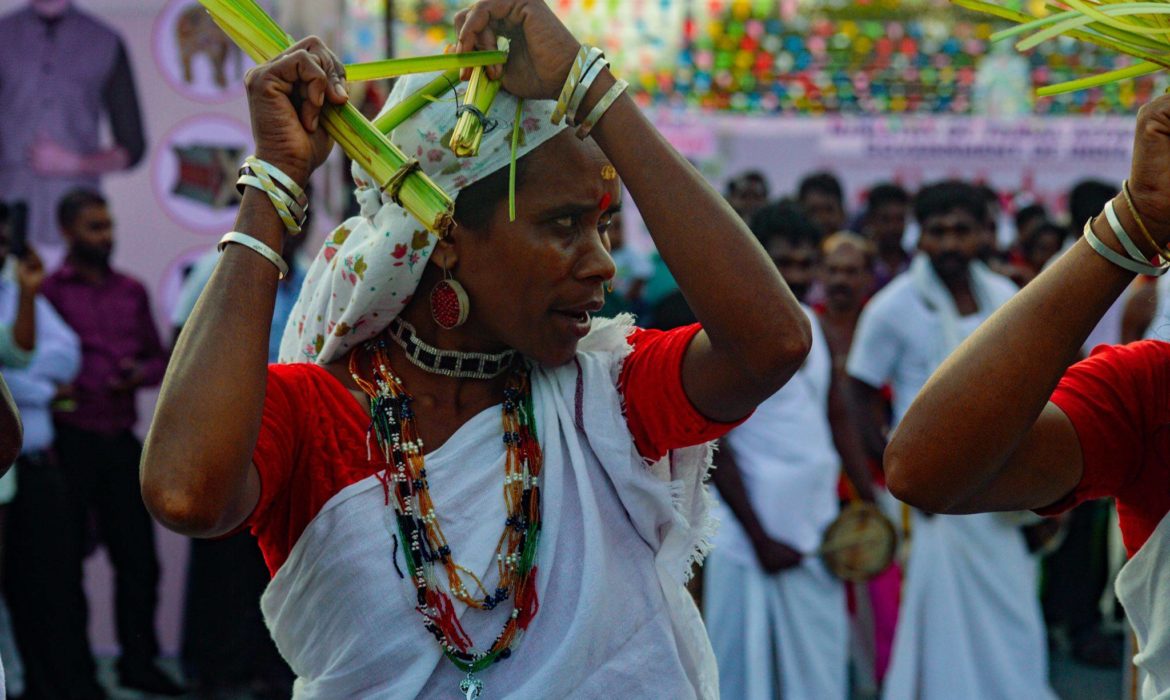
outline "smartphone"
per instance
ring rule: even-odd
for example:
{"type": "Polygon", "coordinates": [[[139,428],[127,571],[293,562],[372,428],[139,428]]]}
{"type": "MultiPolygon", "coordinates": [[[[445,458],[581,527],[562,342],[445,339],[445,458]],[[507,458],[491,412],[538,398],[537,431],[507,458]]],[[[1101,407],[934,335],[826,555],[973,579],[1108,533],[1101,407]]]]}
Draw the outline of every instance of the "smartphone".
{"type": "Polygon", "coordinates": [[[26,202],[20,201],[9,204],[9,244],[10,254],[18,258],[23,258],[28,252],[27,238],[28,218],[28,207],[26,202]]]}

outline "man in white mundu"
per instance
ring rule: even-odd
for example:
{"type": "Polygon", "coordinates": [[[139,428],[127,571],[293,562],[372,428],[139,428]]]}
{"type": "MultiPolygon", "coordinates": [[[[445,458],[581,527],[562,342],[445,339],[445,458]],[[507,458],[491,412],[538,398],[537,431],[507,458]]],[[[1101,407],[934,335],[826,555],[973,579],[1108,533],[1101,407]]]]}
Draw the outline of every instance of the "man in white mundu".
{"type": "MultiPolygon", "coordinates": [[[[1037,596],[1037,570],[1016,520],[995,514],[949,516],[913,511],[911,518],[910,552],[890,668],[883,692],[888,700],[1055,698],[1048,684],[1045,632],[1037,596]]],[[[984,205],[976,188],[960,182],[943,182],[924,188],[915,199],[915,213],[922,231],[918,253],[908,270],[876,295],[863,312],[847,365],[868,449],[879,454],[885,446],[880,418],[880,387],[890,382],[893,388],[893,417],[895,425],[934,370],[959,343],[1014,294],[1015,286],[1006,278],[993,273],[975,259],[985,216],[984,205]]]]}
{"type": "MultiPolygon", "coordinates": [[[[720,528],[704,570],[705,619],[719,668],[721,698],[725,700],[770,700],[777,697],[831,699],[848,697],[848,654],[849,632],[844,585],[830,573],[817,555],[824,531],[838,514],[837,484],[843,460],[862,497],[872,500],[872,490],[861,447],[834,382],[829,349],[814,313],[805,308],[813,330],[813,346],[803,366],[785,386],[761,404],[751,418],[726,435],[716,456],[713,479],[720,493],[720,528]]],[[[819,231],[798,212],[786,204],[773,204],[757,213],[752,226],[795,294],[802,297],[812,280],[819,253],[819,231]]]]}

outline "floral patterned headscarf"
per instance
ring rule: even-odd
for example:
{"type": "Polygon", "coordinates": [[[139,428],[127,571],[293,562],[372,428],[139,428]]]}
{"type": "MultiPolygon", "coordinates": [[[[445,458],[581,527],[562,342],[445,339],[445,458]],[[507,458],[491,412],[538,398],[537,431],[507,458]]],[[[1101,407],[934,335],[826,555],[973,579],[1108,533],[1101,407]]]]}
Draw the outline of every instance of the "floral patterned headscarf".
{"type": "MultiPolygon", "coordinates": [[[[352,171],[362,213],[341,223],[328,237],[311,265],[282,337],[279,360],[284,363],[308,361],[325,364],[344,356],[351,348],[378,334],[411,301],[438,238],[376,187],[371,177],[355,163],[352,171]]],[[[457,101],[451,93],[417,112],[391,132],[390,138],[407,156],[419,159],[424,172],[454,199],[460,190],[509,165],[517,98],[501,90],[488,113],[488,124],[477,157],[458,159],[447,145],[456,122],[457,101]]],[[[518,157],[527,154],[566,127],[550,123],[555,102],[525,100],[521,116],[521,135],[518,157]]],[[[413,75],[398,80],[383,111],[406,99],[439,75],[413,75]]],[[[460,105],[467,83],[460,83],[455,88],[460,105]]]]}

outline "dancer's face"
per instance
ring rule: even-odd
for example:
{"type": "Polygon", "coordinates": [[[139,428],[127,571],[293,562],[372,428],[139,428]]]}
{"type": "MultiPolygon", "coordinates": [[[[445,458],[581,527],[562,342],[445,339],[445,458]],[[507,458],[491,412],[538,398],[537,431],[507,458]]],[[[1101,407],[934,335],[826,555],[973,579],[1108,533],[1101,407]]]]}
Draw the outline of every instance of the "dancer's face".
{"type": "Polygon", "coordinates": [[[465,332],[479,339],[478,345],[511,347],[547,365],[563,364],[573,357],[579,340],[589,331],[592,316],[604,303],[604,286],[615,273],[606,229],[620,204],[621,184],[598,146],[590,140],[582,141],[566,130],[526,156],[525,175],[516,192],[516,221],[510,221],[506,200],[497,207],[485,230],[456,229],[449,252],[456,257],[451,273],[467,290],[471,309],[465,332]]]}

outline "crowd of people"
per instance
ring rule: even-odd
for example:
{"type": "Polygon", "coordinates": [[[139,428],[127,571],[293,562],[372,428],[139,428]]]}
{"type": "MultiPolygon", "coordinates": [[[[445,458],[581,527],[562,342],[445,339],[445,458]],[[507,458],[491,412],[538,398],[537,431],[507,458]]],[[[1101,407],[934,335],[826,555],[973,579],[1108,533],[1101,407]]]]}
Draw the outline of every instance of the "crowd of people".
{"type": "MultiPolygon", "coordinates": [[[[873,185],[858,216],[850,218],[841,183],[824,171],[805,178],[794,198],[772,198],[764,177],[753,171],[730,179],[724,197],[750,229],[802,306],[813,333],[809,356],[787,383],[722,438],[713,473],[722,524],[704,568],[700,600],[717,661],[723,698],[836,697],[885,687],[886,698],[953,697],[955,687],[970,689],[969,697],[1049,697],[1044,617],[1065,630],[1079,659],[1098,665],[1120,664],[1120,644],[1103,633],[1099,601],[1105,585],[1102,503],[1090,501],[1075,511],[1055,552],[1044,547],[1056,534],[1025,515],[938,516],[900,504],[885,490],[881,459],[888,436],[935,368],[968,334],[1069,244],[1064,229],[1035,205],[1017,213],[1018,243],[1005,252],[994,245],[995,212],[981,187],[958,181],[936,182],[912,194],[893,182],[873,185]],[[909,544],[900,559],[864,586],[850,588],[827,570],[817,555],[825,531],[848,499],[881,504],[909,544]],[[1039,554],[1048,554],[1049,578],[1040,607],[1039,554]]],[[[109,204],[93,190],[77,189],[59,202],[58,223],[69,250],[63,265],[47,277],[35,250],[9,257],[9,227],[0,227],[9,276],[0,281],[0,316],[16,333],[35,318],[35,341],[11,341],[32,351],[0,368],[24,421],[24,442],[14,470],[5,477],[5,597],[13,613],[3,620],[15,636],[0,646],[12,695],[18,697],[102,697],[88,643],[81,565],[97,544],[106,546],[116,572],[120,684],[156,693],[179,694],[183,689],[158,668],[154,614],[159,576],[151,523],[139,495],[135,392],[160,382],[169,354],[159,339],[143,285],[110,267],[114,226],[109,204]]],[[[222,539],[192,539],[183,643],[185,671],[204,694],[233,688],[287,695],[293,677],[267,637],[258,605],[269,575],[253,535],[241,532],[222,539]]],[[[640,312],[639,322],[666,330],[695,322],[679,290],[652,279],[661,257],[641,255],[624,246],[620,213],[608,221],[616,276],[607,305],[640,312]],[[656,301],[645,293],[656,286],[668,289],[656,301]]],[[[277,363],[282,334],[307,273],[297,238],[290,238],[283,253],[293,272],[277,287],[265,358],[277,363]]],[[[172,319],[177,339],[220,258],[214,250],[192,266],[172,319]]],[[[1072,206],[1092,210],[1116,190],[1096,181],[1079,184],[1069,195],[1072,206]]]]}
{"type": "MultiPolygon", "coordinates": [[[[1006,210],[999,195],[983,185],[953,180],[931,183],[912,193],[894,182],[876,183],[861,194],[861,210],[852,215],[839,180],[830,172],[810,173],[791,196],[772,196],[765,176],[753,170],[729,179],[724,198],[744,218],[804,308],[813,327],[813,350],[795,377],[722,440],[712,478],[721,498],[723,523],[704,572],[703,602],[725,697],[846,697],[851,678],[853,692],[883,692],[887,698],[982,697],[1055,697],[1048,683],[1048,645],[1064,647],[1079,662],[1100,667],[1120,667],[1123,641],[1103,620],[1101,601],[1111,575],[1107,542],[1111,528],[1108,501],[1089,500],[1058,520],[1047,521],[1027,512],[950,516],[914,509],[889,495],[881,465],[888,437],[934,372],[961,341],[1078,240],[1039,203],[1006,210]],[[854,591],[830,575],[816,554],[842,503],[875,500],[899,529],[905,545],[895,564],[854,591]],[[1017,235],[1007,248],[996,241],[1005,216],[1017,235]]],[[[694,321],[676,291],[654,299],[656,254],[645,254],[647,263],[628,262],[632,253],[621,249],[624,298],[609,301],[615,309],[639,309],[643,321],[663,329],[694,321]]],[[[1166,294],[1139,278],[1125,314],[1138,333],[1156,330],[1166,294]]],[[[1120,188],[1089,178],[1073,186],[1067,197],[1071,221],[1089,220],[1120,188]]],[[[1125,299],[1114,304],[1081,348],[1084,356],[1096,345],[1122,342],[1125,299]]]]}
{"type": "MultiPolygon", "coordinates": [[[[1142,220],[1119,184],[1087,179],[1069,191],[1067,216],[975,182],[874,183],[852,200],[832,172],[813,172],[782,197],[754,170],[730,177],[721,197],[659,136],[607,68],[563,74],[572,59],[597,61],[540,2],[483,0],[459,15],[460,51],[494,46],[497,31],[519,43],[489,118],[523,129],[513,185],[520,216],[508,216],[512,127],[486,132],[474,168],[446,153],[425,168],[455,199],[454,226],[425,238],[394,197],[380,196],[361,167],[354,168],[360,212],[307,252],[271,204],[297,188],[247,186],[233,238],[192,265],[171,320],[172,343],[160,339],[144,284],[112,266],[116,212],[90,181],[55,194],[56,233],[65,246],[61,264],[43,262],[36,249],[49,233],[28,238],[0,207],[0,371],[10,399],[0,406],[0,458],[10,449],[14,466],[0,481],[0,650],[10,698],[87,700],[105,697],[90,646],[82,564],[100,546],[114,565],[119,685],[165,696],[189,691],[160,666],[155,616],[160,575],[152,519],[191,537],[182,648],[184,680],[200,698],[245,691],[260,697],[551,697],[885,698],[895,700],[1050,698],[1048,648],[1061,643],[1082,663],[1119,667],[1123,650],[1099,606],[1111,575],[1106,548],[1111,496],[1121,498],[1124,542],[1133,555],[1157,528],[1135,483],[1110,476],[1110,449],[1136,463],[1162,463],[1139,447],[1159,422],[1106,420],[1161,397],[1131,377],[1105,399],[1087,389],[1123,370],[1156,372],[1156,344],[1106,351],[1059,378],[1094,346],[1157,336],[1170,318],[1170,285],[1112,277],[1094,297],[1085,271],[1084,312],[1065,319],[1057,355],[1019,347],[1029,379],[1012,374],[1005,349],[1074,285],[1044,271],[1091,257],[1111,229],[1123,245],[1142,220]],[[872,504],[891,522],[902,544],[895,558],[865,581],[843,581],[823,562],[825,532],[849,502],[872,504]],[[138,391],[165,383],[145,446],[136,433],[138,391]],[[644,252],[630,242],[620,208],[632,198],[655,248],[644,252]],[[580,139],[556,117],[566,93],[588,119],[580,139]],[[1057,471],[1080,435],[1085,475],[1057,471]],[[1067,423],[1036,413],[1051,394],[1067,423]],[[1129,202],[1122,222],[1101,224],[1115,202],[1129,202]],[[1020,464],[1051,471],[1054,485],[1040,485],[1020,464]],[[408,244],[421,258],[405,267],[393,251],[408,244]]],[[[304,187],[329,151],[318,110],[348,100],[338,58],[312,38],[251,74],[249,93],[259,164],[304,187]]],[[[400,128],[421,146],[453,128],[456,113],[433,104],[400,128]]],[[[1138,637],[1161,650],[1165,609],[1136,602],[1138,637]]],[[[406,77],[394,88],[389,108],[422,84],[406,77]]],[[[1124,579],[1137,600],[1152,563],[1124,579]]],[[[109,153],[113,169],[141,156],[120,146],[109,153]]]]}

